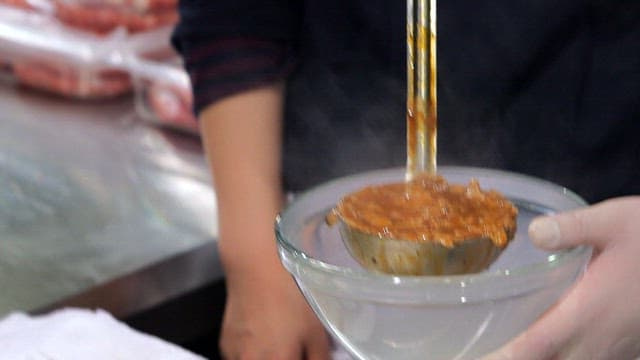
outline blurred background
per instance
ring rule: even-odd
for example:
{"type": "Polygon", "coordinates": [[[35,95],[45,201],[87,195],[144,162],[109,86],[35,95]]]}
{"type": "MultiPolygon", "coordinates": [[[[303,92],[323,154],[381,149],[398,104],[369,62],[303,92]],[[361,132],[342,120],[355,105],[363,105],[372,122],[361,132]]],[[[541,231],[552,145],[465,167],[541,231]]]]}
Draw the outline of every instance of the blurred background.
{"type": "Polygon", "coordinates": [[[215,245],[217,234],[215,200],[191,109],[192,101],[189,79],[168,40],[177,18],[177,0],[0,0],[0,319],[14,312],[42,314],[66,307],[101,308],[137,330],[157,336],[208,358],[217,358],[218,329],[224,303],[223,277],[215,245]]]}

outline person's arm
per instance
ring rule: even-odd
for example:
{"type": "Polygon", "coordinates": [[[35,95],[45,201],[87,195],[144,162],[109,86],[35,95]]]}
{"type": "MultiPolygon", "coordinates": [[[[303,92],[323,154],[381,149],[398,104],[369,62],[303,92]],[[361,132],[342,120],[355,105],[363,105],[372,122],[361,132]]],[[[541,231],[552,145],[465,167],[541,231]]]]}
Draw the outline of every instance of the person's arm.
{"type": "Polygon", "coordinates": [[[282,204],[282,198],[280,166],[280,149],[282,106],[282,85],[278,84],[246,91],[221,100],[205,109],[200,115],[202,135],[207,158],[213,173],[213,179],[218,201],[221,238],[219,245],[222,259],[227,270],[252,268],[259,263],[264,272],[281,267],[278,260],[273,256],[265,256],[265,254],[275,254],[276,247],[273,238],[274,219],[282,204]]]}
{"type": "Polygon", "coordinates": [[[182,56],[191,79],[194,95],[194,108],[200,119],[202,136],[212,171],[217,198],[220,228],[219,247],[226,275],[227,298],[219,347],[227,359],[328,359],[328,336],[277,258],[274,234],[275,215],[283,203],[280,168],[281,128],[283,108],[283,81],[292,70],[296,60],[295,46],[301,19],[301,2],[294,0],[244,0],[222,1],[180,0],[180,22],[173,35],[173,43],[182,56]]]}
{"type": "Polygon", "coordinates": [[[245,91],[225,98],[204,109],[200,115],[201,129],[207,157],[211,167],[217,196],[220,228],[219,250],[226,273],[227,289],[227,300],[220,343],[223,355],[229,359],[328,359],[329,345],[327,336],[277,257],[274,233],[274,220],[283,203],[280,164],[283,99],[283,84],[273,84],[245,91]]]}
{"type": "Polygon", "coordinates": [[[640,252],[640,196],[609,200],[584,209],[535,220],[529,228],[531,239],[542,248],[553,250],[581,245],[590,245],[594,247],[594,256],[585,274],[564,298],[531,327],[499,351],[487,356],[483,360],[607,359],[633,360],[640,357],[640,268],[637,263],[640,252]]]}

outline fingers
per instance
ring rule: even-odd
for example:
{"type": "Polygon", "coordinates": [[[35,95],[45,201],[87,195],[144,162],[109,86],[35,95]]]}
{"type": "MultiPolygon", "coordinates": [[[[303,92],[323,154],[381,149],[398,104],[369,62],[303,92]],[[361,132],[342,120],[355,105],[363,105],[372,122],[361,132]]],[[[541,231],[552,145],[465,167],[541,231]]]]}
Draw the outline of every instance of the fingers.
{"type": "MultiPolygon", "coordinates": [[[[612,318],[611,310],[624,308],[624,301],[611,294],[622,294],[628,287],[616,288],[621,283],[610,279],[624,279],[626,274],[634,274],[634,247],[627,246],[634,241],[640,228],[640,197],[627,197],[607,201],[587,208],[537,219],[532,222],[529,229],[530,236],[537,245],[549,249],[568,247],[584,244],[593,246],[602,252],[599,261],[593,262],[585,275],[567,295],[527,330],[499,350],[483,358],[483,360],[544,360],[561,358],[574,359],[588,358],[593,355],[593,351],[605,349],[611,345],[611,337],[629,332],[616,332],[610,329],[619,329],[624,326],[624,320],[612,318]],[[620,258],[620,254],[627,255],[627,260],[620,258]],[[617,300],[622,300],[620,304],[611,305],[617,300]]],[[[614,353],[621,353],[622,350],[613,349],[614,353]]]]}
{"type": "Polygon", "coordinates": [[[593,206],[577,210],[534,219],[529,227],[529,236],[535,244],[543,248],[552,250],[580,245],[591,245],[600,250],[606,247],[614,236],[624,229],[626,225],[640,214],[640,197],[628,197],[603,202],[593,206]]]}
{"type": "Polygon", "coordinates": [[[583,325],[580,316],[584,309],[584,305],[581,300],[583,289],[576,286],[565,299],[552,308],[541,318],[522,334],[497,351],[482,358],[482,360],[541,360],[552,359],[566,347],[571,338],[583,325]]]}

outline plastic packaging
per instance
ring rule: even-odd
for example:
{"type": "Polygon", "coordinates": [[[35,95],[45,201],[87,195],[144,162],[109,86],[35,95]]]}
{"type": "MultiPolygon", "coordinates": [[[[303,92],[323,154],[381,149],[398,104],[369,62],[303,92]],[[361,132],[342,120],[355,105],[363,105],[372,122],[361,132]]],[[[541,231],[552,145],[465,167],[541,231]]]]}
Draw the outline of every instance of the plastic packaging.
{"type": "Polygon", "coordinates": [[[46,14],[31,12],[0,5],[0,71],[9,76],[17,83],[65,96],[77,98],[107,98],[121,95],[131,91],[132,85],[125,59],[132,54],[155,51],[166,48],[170,29],[164,28],[138,35],[130,35],[124,30],[116,31],[104,36],[100,36],[68,28],[46,14]]]}
{"type": "Polygon", "coordinates": [[[192,111],[193,98],[189,76],[183,68],[177,56],[165,61],[141,58],[133,59],[130,67],[134,80],[136,91],[136,109],[141,118],[154,124],[160,125],[194,134],[198,134],[198,123],[192,111]]]}
{"type": "Polygon", "coordinates": [[[69,26],[80,29],[100,34],[108,33],[119,28],[123,28],[132,33],[151,30],[162,26],[175,24],[178,19],[177,0],[54,0],[55,16],[62,22],[69,26]]]}
{"type": "Polygon", "coordinates": [[[43,13],[55,18],[65,25],[75,29],[103,35],[119,29],[123,29],[132,34],[151,30],[165,26],[174,25],[178,19],[178,13],[177,8],[178,0],[0,0],[0,5],[43,13]]]}
{"type": "Polygon", "coordinates": [[[0,0],[0,5],[8,6],[22,9],[47,13],[51,13],[53,8],[50,0],[0,0]]]}
{"type": "Polygon", "coordinates": [[[28,0],[0,0],[0,4],[8,6],[19,7],[17,8],[28,9],[32,9],[32,7],[28,0]]]}

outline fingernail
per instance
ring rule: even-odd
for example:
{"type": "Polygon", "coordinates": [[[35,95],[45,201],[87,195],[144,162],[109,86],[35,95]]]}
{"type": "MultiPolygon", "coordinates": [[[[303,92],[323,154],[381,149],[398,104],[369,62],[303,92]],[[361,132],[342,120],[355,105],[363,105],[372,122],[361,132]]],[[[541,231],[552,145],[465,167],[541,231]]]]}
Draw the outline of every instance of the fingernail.
{"type": "Polygon", "coordinates": [[[560,231],[558,222],[550,217],[540,217],[533,220],[529,226],[529,236],[536,245],[546,248],[555,248],[559,245],[560,239],[560,231]]]}

